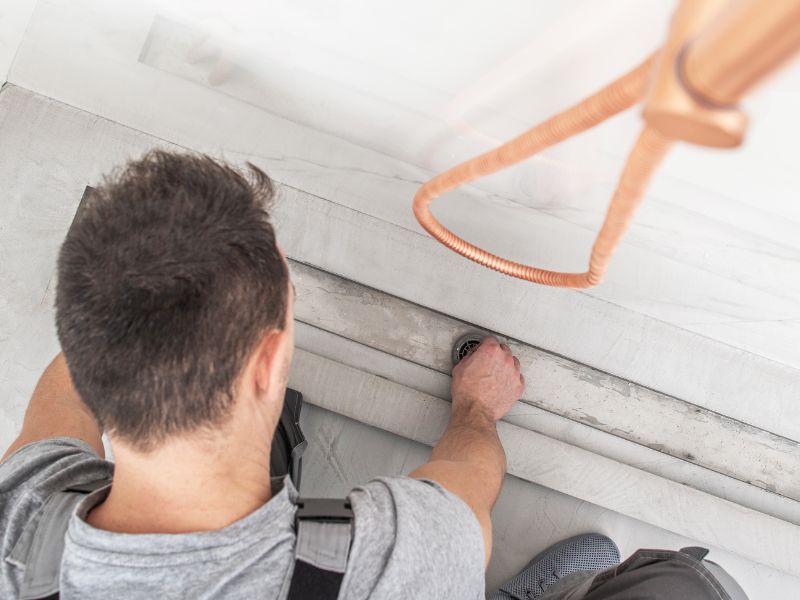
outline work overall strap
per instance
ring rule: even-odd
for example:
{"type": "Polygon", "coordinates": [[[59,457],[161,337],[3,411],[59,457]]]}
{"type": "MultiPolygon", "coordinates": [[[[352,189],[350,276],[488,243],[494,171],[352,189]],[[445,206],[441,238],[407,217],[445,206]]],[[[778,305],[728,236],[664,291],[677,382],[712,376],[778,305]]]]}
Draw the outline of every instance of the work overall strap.
{"type": "MultiPolygon", "coordinates": [[[[295,523],[296,537],[295,564],[287,600],[337,600],[348,562],[354,517],[349,501],[341,499],[301,499],[297,500],[295,523]]],[[[64,548],[64,538],[70,516],[78,503],[86,494],[108,485],[110,481],[100,481],[83,486],[77,486],[51,496],[43,507],[39,520],[30,524],[9,558],[27,566],[19,595],[22,600],[58,600],[59,586],[61,559],[64,548]]]]}
{"type": "Polygon", "coordinates": [[[61,560],[65,543],[64,539],[70,517],[76,505],[89,493],[108,485],[111,482],[105,479],[83,485],[78,485],[52,495],[43,505],[38,520],[28,524],[9,558],[19,564],[25,564],[25,570],[20,592],[20,600],[55,600],[59,598],[59,585],[61,560]]]}
{"type": "Polygon", "coordinates": [[[337,600],[346,569],[352,537],[353,517],[352,508],[348,500],[336,499],[301,499],[297,500],[297,509],[295,525],[297,534],[295,554],[295,563],[287,600],[337,600]]]}

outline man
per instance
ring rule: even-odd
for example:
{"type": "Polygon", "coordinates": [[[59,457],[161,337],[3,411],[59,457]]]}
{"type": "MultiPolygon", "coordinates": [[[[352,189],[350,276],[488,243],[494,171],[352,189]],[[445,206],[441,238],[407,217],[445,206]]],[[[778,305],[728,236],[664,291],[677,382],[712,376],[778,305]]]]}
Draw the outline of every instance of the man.
{"type": "MultiPolygon", "coordinates": [[[[59,255],[56,324],[62,351],[46,370],[34,391],[19,438],[9,447],[0,466],[2,553],[0,597],[14,597],[137,598],[481,598],[492,541],[490,515],[505,473],[505,457],[494,426],[524,391],[518,361],[507,348],[490,337],[453,370],[451,422],[426,463],[407,477],[382,478],[354,489],[349,497],[345,539],[329,533],[342,522],[326,518],[314,521],[323,533],[311,544],[303,537],[300,501],[289,477],[278,490],[270,487],[270,448],[281,411],[293,349],[293,289],[266,210],[273,191],[269,179],[252,165],[247,176],[207,157],[153,152],[105,181],[75,220],[59,255]],[[42,539],[59,551],[50,569],[41,567],[42,539]],[[79,505],[59,523],[57,507],[80,493],[79,505]],[[101,432],[106,431],[115,457],[113,465],[105,460],[101,432]],[[343,553],[342,576],[329,578],[343,553]]],[[[498,598],[537,597],[559,584],[577,599],[590,590],[596,571],[618,563],[617,549],[606,537],[589,535],[558,545],[496,594],[498,598]]],[[[600,574],[613,584],[625,577],[600,574]]]]}

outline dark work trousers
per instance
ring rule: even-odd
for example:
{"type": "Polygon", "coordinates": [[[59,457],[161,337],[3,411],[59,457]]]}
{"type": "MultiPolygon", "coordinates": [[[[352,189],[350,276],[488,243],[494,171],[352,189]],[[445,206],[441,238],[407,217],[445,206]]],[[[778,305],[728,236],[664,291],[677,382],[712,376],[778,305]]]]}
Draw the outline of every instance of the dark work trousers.
{"type": "Polygon", "coordinates": [[[578,572],[564,578],[552,586],[539,600],[747,600],[746,594],[730,575],[717,564],[702,559],[707,552],[701,548],[687,548],[679,552],[663,550],[639,550],[621,564],[601,572],[578,572]]]}

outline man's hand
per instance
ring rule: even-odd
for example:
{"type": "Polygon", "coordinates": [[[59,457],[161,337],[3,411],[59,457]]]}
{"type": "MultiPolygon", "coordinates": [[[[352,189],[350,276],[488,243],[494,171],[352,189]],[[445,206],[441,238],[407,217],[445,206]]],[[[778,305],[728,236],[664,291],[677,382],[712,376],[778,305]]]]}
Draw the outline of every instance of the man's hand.
{"type": "Polygon", "coordinates": [[[500,344],[494,337],[488,337],[467,357],[454,367],[452,374],[453,417],[468,416],[474,418],[481,414],[493,423],[502,418],[521,396],[524,390],[524,379],[520,372],[520,363],[505,344],[500,344]]]}
{"type": "Polygon", "coordinates": [[[525,388],[518,360],[511,354],[510,349],[493,338],[486,338],[470,356],[462,360],[453,370],[452,396],[453,404],[451,420],[447,430],[434,448],[429,462],[410,474],[413,478],[433,480],[462,499],[475,513],[483,533],[487,565],[491,554],[492,533],[490,513],[500,491],[506,467],[505,454],[497,436],[495,423],[506,414],[525,388]]]}

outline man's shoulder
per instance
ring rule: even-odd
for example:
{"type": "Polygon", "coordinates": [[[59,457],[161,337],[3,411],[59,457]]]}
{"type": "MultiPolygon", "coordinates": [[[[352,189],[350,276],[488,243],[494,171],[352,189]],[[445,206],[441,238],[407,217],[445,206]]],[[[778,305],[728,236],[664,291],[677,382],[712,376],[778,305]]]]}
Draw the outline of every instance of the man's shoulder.
{"type": "MultiPolygon", "coordinates": [[[[27,496],[41,501],[53,493],[73,486],[102,478],[110,478],[113,474],[113,465],[98,456],[90,445],[79,439],[67,437],[60,437],[41,440],[25,445],[6,458],[0,465],[0,493],[4,498],[27,496]]],[[[8,508],[5,503],[0,509],[1,513],[8,508]]]]}
{"type": "Polygon", "coordinates": [[[404,477],[378,478],[353,490],[349,496],[355,516],[355,530],[347,576],[344,583],[347,598],[386,597],[450,597],[454,590],[460,598],[482,597],[484,592],[484,545],[480,526],[472,510],[459,498],[435,482],[404,477]]]}
{"type": "Polygon", "coordinates": [[[435,481],[404,476],[377,478],[352,490],[349,497],[354,506],[357,521],[360,512],[363,518],[372,518],[377,514],[382,521],[388,518],[403,519],[413,517],[423,519],[443,519],[447,521],[453,520],[459,525],[470,529],[473,524],[479,531],[479,525],[473,512],[465,502],[435,481]]]}
{"type": "Polygon", "coordinates": [[[0,463],[0,554],[0,594],[4,597],[18,585],[23,565],[7,560],[17,546],[26,531],[35,526],[43,505],[51,495],[74,486],[113,477],[113,465],[100,458],[90,446],[81,440],[63,437],[46,439],[23,446],[0,463]]]}

